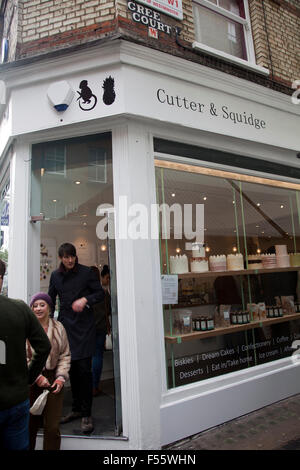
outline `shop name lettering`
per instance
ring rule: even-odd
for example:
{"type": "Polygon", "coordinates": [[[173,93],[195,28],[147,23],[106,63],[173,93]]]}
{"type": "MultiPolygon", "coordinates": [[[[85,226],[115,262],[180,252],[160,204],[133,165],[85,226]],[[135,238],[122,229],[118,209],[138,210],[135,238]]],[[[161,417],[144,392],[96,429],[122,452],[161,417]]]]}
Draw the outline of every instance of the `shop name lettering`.
{"type": "Polygon", "coordinates": [[[175,108],[185,109],[196,113],[207,114],[207,113],[211,116],[217,118],[221,118],[232,121],[235,125],[245,125],[252,126],[256,129],[265,129],[267,125],[265,121],[258,118],[246,112],[237,112],[224,105],[220,107],[216,106],[212,101],[209,105],[190,100],[185,97],[182,97],[178,95],[170,95],[165,90],[160,88],[156,93],[157,100],[162,104],[175,108]]]}
{"type": "Polygon", "coordinates": [[[172,26],[162,23],[159,13],[151,9],[135,3],[134,1],[128,1],[128,8],[132,13],[132,18],[135,22],[143,24],[155,30],[163,32],[170,35],[172,30],[172,26]]]}

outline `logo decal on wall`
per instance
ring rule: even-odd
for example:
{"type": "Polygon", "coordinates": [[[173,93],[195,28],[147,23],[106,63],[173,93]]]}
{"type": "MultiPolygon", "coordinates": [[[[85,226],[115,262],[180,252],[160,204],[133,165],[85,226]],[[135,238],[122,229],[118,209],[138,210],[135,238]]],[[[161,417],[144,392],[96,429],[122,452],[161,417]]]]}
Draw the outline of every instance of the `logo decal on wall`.
{"type": "Polygon", "coordinates": [[[88,86],[88,81],[83,79],[80,83],[79,88],[81,89],[80,93],[79,91],[76,92],[80,95],[77,99],[78,102],[79,100],[79,107],[84,111],[89,111],[93,109],[96,106],[97,102],[97,97],[93,94],[91,90],[88,86]]]}
{"type": "MultiPolygon", "coordinates": [[[[79,107],[84,111],[89,111],[95,108],[97,104],[97,96],[93,93],[91,89],[88,85],[88,80],[82,80],[79,85],[80,91],[76,91],[79,95],[77,99],[79,103],[79,107]]],[[[103,90],[103,95],[102,100],[105,105],[111,105],[115,101],[116,95],[114,87],[115,81],[113,77],[110,76],[104,80],[102,86],[103,90]]]]}
{"type": "Polygon", "coordinates": [[[103,85],[102,87],[104,91],[103,96],[103,101],[105,105],[110,105],[115,101],[116,93],[115,95],[114,84],[114,78],[113,78],[110,76],[103,81],[103,85]]]}

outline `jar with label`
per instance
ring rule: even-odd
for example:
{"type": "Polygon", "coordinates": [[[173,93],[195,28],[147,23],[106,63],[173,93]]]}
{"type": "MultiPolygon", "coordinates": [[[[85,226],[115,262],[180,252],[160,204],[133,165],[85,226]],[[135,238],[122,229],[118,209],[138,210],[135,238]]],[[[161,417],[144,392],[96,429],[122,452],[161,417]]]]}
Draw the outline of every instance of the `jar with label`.
{"type": "Polygon", "coordinates": [[[207,319],[205,317],[201,317],[200,320],[200,327],[201,331],[206,331],[207,329],[207,319]]]}
{"type": "Polygon", "coordinates": [[[213,330],[214,328],[214,320],[212,316],[211,316],[207,318],[207,330],[213,330]]]}
{"type": "Polygon", "coordinates": [[[237,314],[237,324],[243,324],[243,312],[241,311],[240,310],[237,314]]]}
{"type": "Polygon", "coordinates": [[[201,331],[200,320],[200,319],[198,316],[195,320],[195,330],[197,331],[201,331]]]}
{"type": "Polygon", "coordinates": [[[273,311],[273,316],[275,317],[279,317],[279,310],[277,306],[274,306],[273,311]]]}
{"type": "Polygon", "coordinates": [[[268,318],[273,318],[274,316],[274,307],[272,306],[269,307],[268,318]]]}
{"type": "Polygon", "coordinates": [[[235,325],[236,323],[237,325],[237,314],[236,312],[232,312],[231,317],[231,323],[235,325]]]}
{"type": "Polygon", "coordinates": [[[247,324],[248,322],[248,320],[247,311],[243,311],[242,314],[243,320],[243,324],[247,324]]]}

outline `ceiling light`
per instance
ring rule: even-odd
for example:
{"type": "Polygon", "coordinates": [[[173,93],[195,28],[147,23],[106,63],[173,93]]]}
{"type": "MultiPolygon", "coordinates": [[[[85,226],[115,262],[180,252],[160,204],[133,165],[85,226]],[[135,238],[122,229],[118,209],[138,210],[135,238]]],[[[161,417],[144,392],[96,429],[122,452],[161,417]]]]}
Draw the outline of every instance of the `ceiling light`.
{"type": "Polygon", "coordinates": [[[207,197],[205,196],[204,195],[203,200],[207,200],[207,197]]]}
{"type": "Polygon", "coordinates": [[[56,203],[58,201],[55,199],[53,199],[53,202],[56,203]]]}
{"type": "Polygon", "coordinates": [[[257,203],[258,208],[261,204],[259,203],[257,203]]]}
{"type": "Polygon", "coordinates": [[[75,181],[76,186],[77,185],[81,184],[81,182],[79,181],[75,181]]]}
{"type": "Polygon", "coordinates": [[[282,204],[281,203],[280,208],[284,208],[284,205],[282,204]]]}
{"type": "Polygon", "coordinates": [[[171,196],[174,197],[175,197],[175,193],[172,193],[171,196]]]}

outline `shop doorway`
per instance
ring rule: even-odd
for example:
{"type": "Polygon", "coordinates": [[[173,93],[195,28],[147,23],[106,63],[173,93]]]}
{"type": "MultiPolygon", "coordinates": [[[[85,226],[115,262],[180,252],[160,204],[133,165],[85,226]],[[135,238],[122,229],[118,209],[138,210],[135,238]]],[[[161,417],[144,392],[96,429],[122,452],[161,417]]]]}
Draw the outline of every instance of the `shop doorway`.
{"type": "MultiPolygon", "coordinates": [[[[40,219],[36,226],[40,252],[40,279],[35,291],[48,291],[51,272],[59,267],[57,252],[60,245],[66,242],[72,243],[76,248],[79,263],[98,268],[100,272],[106,264],[110,274],[111,318],[113,349],[104,351],[102,371],[99,386],[100,392],[93,399],[92,413],[94,426],[93,437],[120,436],[122,432],[121,394],[119,360],[117,292],[115,246],[113,236],[114,228],[113,209],[113,195],[111,133],[57,141],[34,145],[32,157],[31,216],[40,219]],[[105,229],[106,236],[97,230],[100,222],[105,229]],[[110,211],[102,210],[102,207],[110,207],[110,211]]],[[[61,425],[61,435],[83,436],[80,425],[82,421],[77,420],[61,425]]],[[[71,408],[72,399],[70,385],[68,381],[65,386],[65,393],[63,414],[67,414],[71,408]]],[[[60,305],[57,301],[55,317],[57,317],[60,305]]]]}

